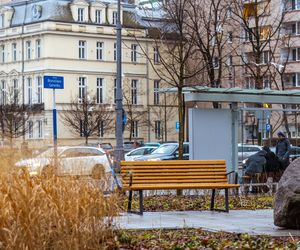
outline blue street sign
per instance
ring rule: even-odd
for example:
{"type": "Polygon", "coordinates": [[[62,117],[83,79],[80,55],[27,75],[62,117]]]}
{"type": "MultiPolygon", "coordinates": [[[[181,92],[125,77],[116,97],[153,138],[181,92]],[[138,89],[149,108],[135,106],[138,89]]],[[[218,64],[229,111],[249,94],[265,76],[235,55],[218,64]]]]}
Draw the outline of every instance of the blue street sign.
{"type": "Polygon", "coordinates": [[[57,89],[64,89],[64,77],[60,76],[44,76],[44,88],[57,89]]]}
{"type": "Polygon", "coordinates": [[[179,131],[180,125],[179,121],[178,123],[177,121],[175,127],[177,131],[179,131]]]}
{"type": "Polygon", "coordinates": [[[266,124],[266,132],[270,132],[272,126],[270,125],[272,124],[266,124]]]}

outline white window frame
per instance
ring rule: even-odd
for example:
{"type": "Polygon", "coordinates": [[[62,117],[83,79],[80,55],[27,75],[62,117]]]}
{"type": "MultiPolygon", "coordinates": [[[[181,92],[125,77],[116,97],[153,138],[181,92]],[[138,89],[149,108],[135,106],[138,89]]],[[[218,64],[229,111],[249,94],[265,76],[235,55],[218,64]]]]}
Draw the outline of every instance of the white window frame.
{"type": "Polygon", "coordinates": [[[31,41],[26,41],[26,60],[31,60],[31,41]]]}
{"type": "Polygon", "coordinates": [[[233,33],[234,32],[230,31],[228,33],[228,43],[233,43],[233,33]]]}
{"type": "Polygon", "coordinates": [[[160,91],[159,93],[160,87],[160,80],[154,80],[154,99],[153,101],[154,105],[159,105],[160,103],[160,91]]]}
{"type": "Polygon", "coordinates": [[[40,76],[39,75],[36,79],[37,95],[37,103],[39,104],[43,103],[43,88],[42,77],[40,76]]]}
{"type": "Polygon", "coordinates": [[[161,131],[161,122],[160,120],[156,120],[154,126],[155,124],[154,128],[155,126],[154,131],[155,129],[154,133],[155,131],[155,138],[157,139],[161,139],[162,134],[161,131]]]}
{"type": "Polygon", "coordinates": [[[83,8],[78,8],[77,15],[78,13],[77,17],[77,21],[80,22],[84,22],[85,18],[85,9],[83,8]]]}
{"type": "Polygon", "coordinates": [[[42,120],[38,120],[36,121],[37,125],[37,137],[38,139],[42,139],[44,134],[43,131],[43,122],[42,120]]]}
{"type": "Polygon", "coordinates": [[[101,138],[103,138],[105,133],[104,121],[102,119],[100,122],[99,120],[98,129],[98,136],[101,138]]]}
{"type": "Polygon", "coordinates": [[[42,40],[38,39],[36,41],[36,55],[35,55],[37,59],[41,58],[41,41],[42,40]]]}
{"type": "Polygon", "coordinates": [[[270,51],[263,51],[261,55],[261,62],[262,64],[266,64],[270,63],[270,59],[271,55],[270,56],[270,51]]]}
{"type": "Polygon", "coordinates": [[[86,59],[86,46],[87,42],[84,40],[79,40],[79,59],[86,59]]]}
{"type": "Polygon", "coordinates": [[[97,78],[96,89],[96,100],[97,104],[103,104],[104,102],[104,79],[100,77],[97,78]]]}
{"type": "Polygon", "coordinates": [[[96,58],[97,60],[101,60],[101,61],[103,60],[104,44],[103,42],[98,42],[100,41],[96,42],[96,58]]]}
{"type": "Polygon", "coordinates": [[[2,105],[6,105],[7,98],[5,97],[7,97],[6,94],[6,82],[5,80],[1,80],[1,89],[0,104],[2,105]]]}
{"type": "Polygon", "coordinates": [[[0,47],[1,53],[0,51],[1,55],[1,63],[5,63],[5,45],[2,44],[0,47]]]}
{"type": "Polygon", "coordinates": [[[139,136],[139,132],[138,121],[136,120],[134,121],[132,121],[132,138],[138,138],[139,136]]]}
{"type": "Polygon", "coordinates": [[[32,83],[32,79],[33,78],[29,77],[27,79],[27,92],[26,90],[27,96],[27,103],[28,105],[32,105],[33,103],[33,97],[32,88],[33,90],[32,86],[33,88],[32,83]]]}
{"type": "Polygon", "coordinates": [[[137,61],[138,45],[136,44],[131,44],[131,62],[136,63],[137,61]]]}
{"type": "Polygon", "coordinates": [[[17,60],[17,43],[12,43],[12,62],[16,62],[17,60]]]}
{"type": "Polygon", "coordinates": [[[0,14],[0,28],[4,28],[4,24],[5,16],[4,14],[0,14]]]}
{"type": "Polygon", "coordinates": [[[28,120],[30,121],[27,121],[28,131],[28,139],[33,139],[34,137],[34,124],[32,120],[28,120]]]}
{"type": "Polygon", "coordinates": [[[117,45],[118,44],[114,43],[114,61],[118,60],[117,59],[117,45]]]}
{"type": "Polygon", "coordinates": [[[18,104],[19,100],[19,92],[18,79],[13,79],[12,82],[13,88],[13,92],[14,104],[18,104]]]}
{"type": "Polygon", "coordinates": [[[78,85],[78,89],[79,93],[78,91],[79,95],[78,93],[79,102],[81,103],[83,99],[87,98],[86,97],[87,92],[86,94],[87,82],[87,78],[85,77],[79,77],[78,82],[79,82],[78,85]]]}
{"type": "Polygon", "coordinates": [[[213,59],[213,67],[214,69],[218,69],[219,67],[219,57],[215,56],[213,59]]]}
{"type": "Polygon", "coordinates": [[[132,79],[131,82],[131,104],[136,105],[138,104],[138,80],[136,79],[132,79]]]}
{"type": "Polygon", "coordinates": [[[118,14],[118,12],[117,11],[113,11],[112,14],[112,24],[115,25],[117,24],[118,14]]]}
{"type": "Polygon", "coordinates": [[[102,23],[102,10],[97,9],[96,11],[95,9],[95,23],[100,24],[102,23]]]}
{"type": "Polygon", "coordinates": [[[153,57],[154,64],[160,64],[160,59],[159,46],[158,48],[157,46],[153,48],[153,54],[154,52],[153,57]]]}

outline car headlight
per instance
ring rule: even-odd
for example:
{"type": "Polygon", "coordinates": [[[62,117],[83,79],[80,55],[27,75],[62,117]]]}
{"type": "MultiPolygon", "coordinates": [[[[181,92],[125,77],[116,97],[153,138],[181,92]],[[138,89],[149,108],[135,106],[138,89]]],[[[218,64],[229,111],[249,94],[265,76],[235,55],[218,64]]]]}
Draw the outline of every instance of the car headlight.
{"type": "Polygon", "coordinates": [[[147,161],[161,161],[161,159],[159,158],[154,158],[150,159],[147,159],[147,161]]]}

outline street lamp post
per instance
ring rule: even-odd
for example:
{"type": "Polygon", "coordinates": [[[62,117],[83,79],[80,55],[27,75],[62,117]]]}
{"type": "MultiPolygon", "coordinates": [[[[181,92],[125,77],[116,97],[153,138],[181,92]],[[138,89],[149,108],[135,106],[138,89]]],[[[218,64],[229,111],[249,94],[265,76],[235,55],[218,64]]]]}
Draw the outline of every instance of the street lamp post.
{"type": "Polygon", "coordinates": [[[118,165],[123,158],[124,160],[123,140],[122,121],[122,111],[123,107],[122,100],[122,64],[121,45],[122,37],[121,30],[122,32],[121,19],[121,5],[120,0],[118,0],[117,9],[117,21],[116,25],[117,37],[117,68],[116,89],[116,142],[115,155],[115,159],[118,165]]]}

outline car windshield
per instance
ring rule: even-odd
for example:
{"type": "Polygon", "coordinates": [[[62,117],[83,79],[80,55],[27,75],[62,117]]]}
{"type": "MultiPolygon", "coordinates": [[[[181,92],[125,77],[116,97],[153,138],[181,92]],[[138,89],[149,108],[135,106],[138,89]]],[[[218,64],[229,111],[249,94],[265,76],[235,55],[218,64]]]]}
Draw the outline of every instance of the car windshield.
{"type": "Polygon", "coordinates": [[[163,145],[161,146],[152,152],[152,154],[170,154],[174,152],[174,151],[177,147],[177,145],[163,145]]]}
{"type": "MultiPolygon", "coordinates": [[[[42,153],[37,156],[37,158],[46,158],[53,157],[54,155],[54,148],[50,148],[48,149],[42,153]]],[[[62,148],[58,148],[57,150],[58,156],[63,150],[62,148]]]]}

